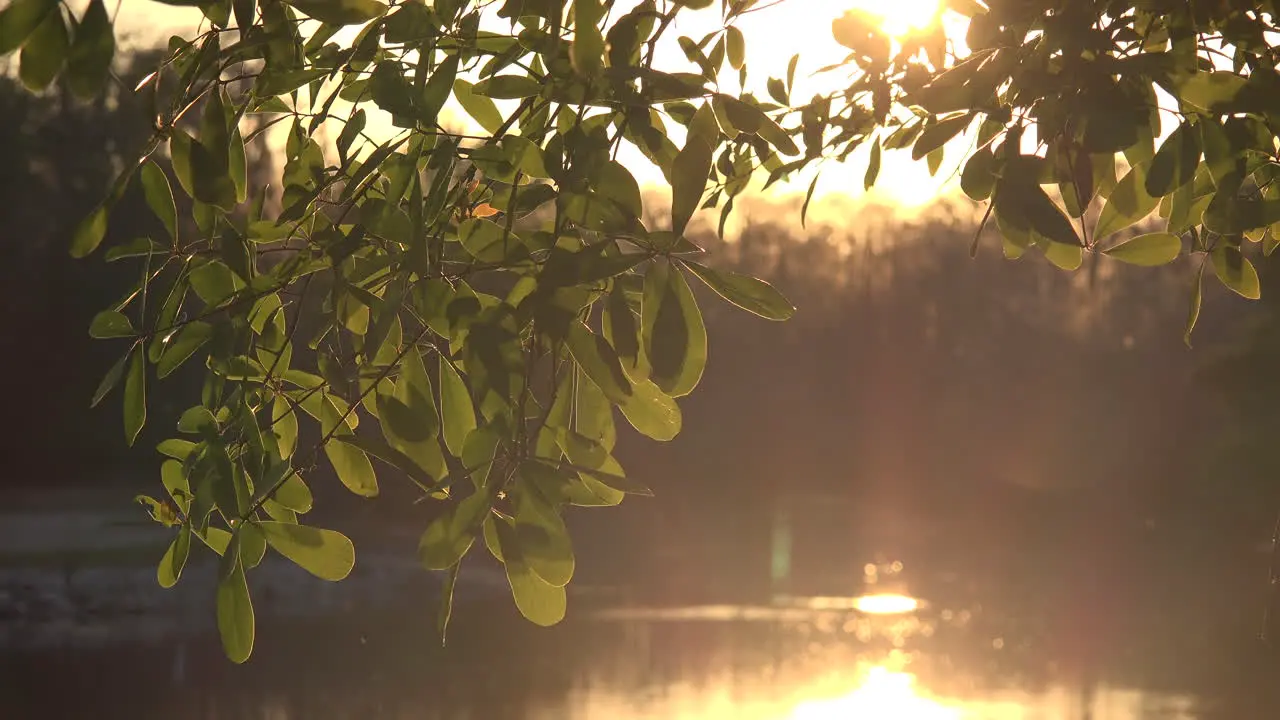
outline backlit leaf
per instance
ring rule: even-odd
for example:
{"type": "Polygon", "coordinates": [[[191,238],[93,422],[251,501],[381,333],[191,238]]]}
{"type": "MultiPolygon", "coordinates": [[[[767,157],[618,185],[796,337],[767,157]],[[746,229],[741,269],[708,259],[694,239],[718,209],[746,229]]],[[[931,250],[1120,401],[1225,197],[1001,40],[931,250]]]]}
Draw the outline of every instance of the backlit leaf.
{"type": "Polygon", "coordinates": [[[619,406],[625,418],[640,433],[652,439],[660,441],[669,441],[679,434],[682,427],[682,413],[676,401],[661,391],[656,384],[647,379],[633,381],[632,394],[619,406]]]}
{"type": "Polygon", "coordinates": [[[69,38],[65,22],[60,12],[55,11],[47,14],[43,21],[27,39],[21,51],[19,62],[19,77],[25,87],[34,91],[42,90],[51,84],[63,67],[69,47],[69,38]]]}
{"type": "Polygon", "coordinates": [[[85,257],[92,253],[100,244],[105,236],[111,209],[110,204],[103,203],[93,210],[79,222],[74,232],[70,252],[72,257],[79,258],[85,257]]]}
{"type": "Polygon", "coordinates": [[[377,0],[284,0],[289,4],[308,16],[331,25],[344,25],[361,24],[380,16],[387,11],[387,5],[377,0]]]}
{"type": "Polygon", "coordinates": [[[146,420],[145,363],[144,353],[136,350],[132,355],[124,390],[124,424],[127,443],[131,446],[144,425],[146,420]]]}
{"type": "Polygon", "coordinates": [[[1211,263],[1215,274],[1224,285],[1244,298],[1255,300],[1260,298],[1260,284],[1259,277],[1252,263],[1240,252],[1239,248],[1220,243],[1210,254],[1211,263]]]}
{"type": "Polygon", "coordinates": [[[130,356],[135,350],[131,350],[116,361],[104,376],[97,387],[90,403],[90,407],[96,407],[101,401],[115,386],[123,376],[125,368],[130,356]]]}
{"type": "Polygon", "coordinates": [[[336,531],[301,525],[278,522],[261,521],[257,523],[270,547],[315,576],[324,580],[339,581],[348,576],[355,564],[355,551],[352,542],[344,535],[336,531]]]}
{"type": "Polygon", "coordinates": [[[1166,138],[1150,163],[1144,185],[1147,195],[1156,198],[1165,196],[1194,178],[1201,156],[1200,135],[1196,128],[1184,122],[1166,138]]]}
{"type": "Polygon", "coordinates": [[[252,653],[255,634],[255,621],[254,612],[243,568],[238,552],[225,555],[223,562],[232,566],[219,580],[216,593],[216,609],[217,625],[225,655],[235,663],[244,663],[252,653]]]}
{"type": "Polygon", "coordinates": [[[601,0],[573,0],[573,8],[575,21],[574,30],[574,38],[571,45],[571,57],[574,69],[580,74],[586,76],[593,76],[601,69],[605,52],[604,38],[598,25],[605,12],[601,0]]]}
{"type": "MultiPolygon", "coordinates": [[[[375,472],[366,454],[358,448],[345,442],[327,442],[324,446],[325,454],[340,480],[351,492],[363,497],[375,497],[378,493],[378,486],[375,472]]],[[[343,422],[343,427],[336,429],[342,415],[329,397],[325,395],[320,405],[320,419],[322,432],[326,434],[350,434],[349,422],[343,422]]]]}
{"type": "Polygon", "coordinates": [[[1177,86],[1177,95],[1183,101],[1200,109],[1213,113],[1223,112],[1229,107],[1246,85],[1246,79],[1232,72],[1223,71],[1196,72],[1177,86]]]}
{"type": "Polygon", "coordinates": [[[200,321],[193,321],[183,326],[169,338],[157,364],[156,374],[158,378],[164,378],[176,369],[201,347],[213,337],[213,327],[207,323],[200,321]]]}
{"type": "Polygon", "coordinates": [[[502,127],[503,118],[492,99],[476,94],[472,91],[472,84],[464,79],[459,78],[454,81],[454,98],[472,118],[490,133],[495,133],[502,127]]]}
{"type": "Polygon", "coordinates": [[[9,54],[20,47],[52,12],[56,12],[58,5],[57,0],[14,0],[0,11],[0,56],[9,54]]]}
{"type": "Polygon", "coordinates": [[[177,220],[175,203],[168,180],[163,170],[152,161],[147,161],[140,170],[140,178],[144,193],[145,200],[152,211],[165,227],[173,240],[177,240],[177,220]]]}
{"type": "Polygon", "coordinates": [[[115,48],[113,29],[103,0],[91,0],[75,31],[73,41],[67,55],[65,78],[66,85],[76,97],[83,99],[89,99],[97,96],[102,90],[109,72],[115,48]]]}
{"type": "Polygon", "coordinates": [[[795,312],[795,307],[780,293],[765,281],[725,270],[714,269],[692,261],[681,261],[684,265],[720,296],[734,305],[766,319],[779,321],[791,318],[795,312]]]}
{"type": "Polygon", "coordinates": [[[692,391],[701,378],[707,359],[707,337],[701,314],[687,282],[678,270],[661,263],[656,263],[646,272],[642,308],[642,335],[645,352],[651,366],[651,378],[663,392],[673,397],[680,397],[692,391]]]}
{"type": "Polygon", "coordinates": [[[1166,264],[1176,259],[1181,252],[1182,242],[1179,237],[1170,233],[1150,233],[1131,238],[1102,252],[1108,256],[1130,264],[1142,266],[1157,266],[1166,264]]]}
{"type": "Polygon", "coordinates": [[[191,533],[190,526],[183,524],[167,549],[157,568],[157,582],[163,588],[171,588],[177,583],[185,566],[189,553],[191,541],[191,533]]]}
{"type": "Polygon", "coordinates": [[[525,618],[541,626],[551,626],[563,619],[567,608],[567,596],[564,588],[548,584],[535,573],[523,556],[515,529],[504,523],[497,523],[498,536],[507,576],[516,606],[525,618]]]}
{"type": "MultiPolygon", "coordinates": [[[[552,586],[565,586],[571,580],[575,567],[575,559],[568,531],[557,510],[542,499],[532,485],[527,480],[513,493],[514,525],[516,539],[520,544],[521,557],[539,578],[552,586]]],[[[545,467],[538,463],[531,463],[537,467],[545,467]]]]}
{"type": "Polygon", "coordinates": [[[489,513],[490,501],[487,491],[481,488],[459,502],[451,504],[429,524],[420,540],[418,551],[419,561],[428,569],[446,569],[457,564],[470,548],[485,516],[489,513]]]}
{"type": "Polygon", "coordinates": [[[940,148],[963,131],[972,121],[972,115],[966,113],[941,120],[924,128],[914,145],[912,149],[912,160],[918,160],[940,148]]]}
{"type": "Polygon", "coordinates": [[[726,47],[727,57],[732,68],[736,70],[741,69],[745,62],[745,42],[743,34],[737,27],[730,26],[726,30],[726,47]]]}
{"type": "Polygon", "coordinates": [[[1146,190],[1146,171],[1144,166],[1138,165],[1130,169],[1111,191],[1106,203],[1101,210],[1095,229],[1095,237],[1102,238],[1124,229],[1138,222],[1150,214],[1158,206],[1159,198],[1151,196],[1146,190]]]}
{"type": "Polygon", "coordinates": [[[440,397],[440,406],[443,435],[447,447],[455,456],[461,454],[466,438],[477,426],[474,407],[467,386],[455,368],[442,356],[439,363],[440,397]]]}
{"type": "Polygon", "coordinates": [[[129,318],[122,313],[114,311],[104,311],[97,314],[92,320],[89,331],[91,337],[101,339],[134,336],[136,333],[129,318]]]}
{"type": "Polygon", "coordinates": [[[613,403],[620,405],[626,402],[631,394],[632,388],[612,347],[601,337],[593,333],[580,321],[575,321],[569,325],[566,341],[574,359],[582,370],[613,403]]]}
{"type": "Polygon", "coordinates": [[[679,236],[683,233],[694,213],[701,203],[702,195],[707,183],[713,160],[713,154],[711,146],[699,137],[690,137],[685,146],[677,155],[673,162],[671,179],[672,191],[672,232],[679,236]]]}

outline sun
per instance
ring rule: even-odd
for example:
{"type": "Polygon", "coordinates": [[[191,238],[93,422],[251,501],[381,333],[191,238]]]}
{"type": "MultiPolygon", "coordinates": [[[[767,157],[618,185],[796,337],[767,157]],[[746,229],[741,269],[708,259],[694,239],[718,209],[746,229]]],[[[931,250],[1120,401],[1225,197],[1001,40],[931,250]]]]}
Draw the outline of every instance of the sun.
{"type": "Polygon", "coordinates": [[[902,37],[914,31],[926,28],[935,23],[941,12],[940,0],[855,0],[851,3],[852,9],[860,10],[880,19],[882,31],[893,37],[902,37]]]}

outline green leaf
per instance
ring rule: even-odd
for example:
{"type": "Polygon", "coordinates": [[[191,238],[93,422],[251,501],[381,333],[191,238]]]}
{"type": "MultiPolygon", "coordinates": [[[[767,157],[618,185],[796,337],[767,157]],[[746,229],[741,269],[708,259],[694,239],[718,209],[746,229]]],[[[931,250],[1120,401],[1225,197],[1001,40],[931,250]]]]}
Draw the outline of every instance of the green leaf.
{"type": "Polygon", "coordinates": [[[745,63],[745,40],[742,32],[734,26],[731,26],[726,29],[726,36],[725,34],[727,57],[731,67],[736,70],[740,70],[745,63]]]}
{"type": "Polygon", "coordinates": [[[279,454],[283,458],[290,458],[296,449],[298,433],[298,423],[296,413],[284,395],[277,395],[273,401],[272,408],[272,422],[271,431],[276,437],[279,454]]]}
{"type": "Polygon", "coordinates": [[[1039,159],[1020,156],[1009,159],[1006,163],[1003,175],[997,183],[993,199],[1002,231],[1007,227],[1012,227],[1023,233],[1032,233],[1046,240],[1069,246],[1080,246],[1081,242],[1070,220],[1041,188],[1037,174],[1040,164],[1030,161],[1039,159]]]}
{"type": "Polygon", "coordinates": [[[1042,245],[1046,258],[1052,264],[1062,270],[1073,271],[1079,268],[1083,261],[1083,248],[1079,245],[1072,245],[1051,241],[1042,241],[1042,245]]]}
{"type": "MultiPolygon", "coordinates": [[[[185,513],[189,512],[192,499],[189,483],[186,474],[184,463],[177,460],[165,460],[161,466],[161,477],[162,483],[175,505],[185,513]]],[[[190,445],[194,448],[194,444],[190,445]]]]}
{"type": "Polygon", "coordinates": [[[256,524],[262,531],[270,547],[302,568],[320,579],[338,581],[348,576],[354,566],[355,560],[354,546],[346,536],[336,531],[280,522],[261,521],[256,524]]]}
{"type": "MultiPolygon", "coordinates": [[[[160,442],[157,446],[157,451],[164,456],[178,460],[185,461],[196,448],[196,443],[191,441],[177,438],[171,438],[160,442]]],[[[164,469],[164,465],[162,465],[162,474],[164,469]]]]}
{"type": "MultiPolygon", "coordinates": [[[[432,476],[439,477],[444,471],[444,462],[438,440],[440,421],[435,404],[435,397],[420,354],[414,348],[404,356],[399,377],[391,394],[380,390],[377,395],[376,405],[384,434],[392,447],[412,460],[413,464],[432,476]]],[[[393,458],[383,458],[393,462],[393,458]]]]}
{"type": "Polygon", "coordinates": [[[700,137],[691,136],[673,161],[671,174],[672,196],[672,232],[678,236],[682,235],[694,213],[701,203],[702,195],[706,187],[713,160],[713,148],[700,137]]]}
{"type": "Polygon", "coordinates": [[[1095,237],[1102,238],[1124,229],[1138,222],[1150,214],[1158,205],[1160,199],[1150,195],[1146,190],[1146,171],[1144,166],[1139,165],[1131,168],[1112,190],[1100,213],[1095,230],[1095,237]]]}
{"type": "Polygon", "coordinates": [[[266,540],[260,528],[254,523],[240,524],[238,532],[240,540],[239,547],[240,560],[246,571],[257,567],[265,557],[267,546],[266,540]]]}
{"type": "Polygon", "coordinates": [[[472,118],[482,126],[487,132],[495,133],[503,126],[503,118],[492,99],[473,93],[471,83],[460,78],[454,81],[454,98],[472,118]]]}
{"type": "Polygon", "coordinates": [[[1224,285],[1244,298],[1256,300],[1260,298],[1260,284],[1259,277],[1252,263],[1240,252],[1239,248],[1220,243],[1210,254],[1211,263],[1215,274],[1224,285]]]}
{"type": "Polygon", "coordinates": [[[127,352],[116,361],[104,376],[97,387],[91,400],[90,407],[96,407],[101,401],[115,386],[123,375],[126,364],[130,356],[135,351],[131,348],[130,352],[127,352]]]}
{"type": "Polygon", "coordinates": [[[164,350],[157,363],[157,378],[164,378],[170,374],[213,337],[213,327],[209,324],[202,321],[193,321],[183,326],[167,340],[164,346],[164,350]]]}
{"type": "MultiPolygon", "coordinates": [[[[512,495],[516,537],[521,547],[521,557],[540,578],[552,586],[565,586],[571,580],[575,567],[575,559],[568,531],[560,514],[541,497],[530,482],[526,480],[512,495]]],[[[532,466],[546,467],[536,462],[532,466]]]]}
{"type": "Polygon", "coordinates": [[[377,0],[285,0],[285,2],[310,17],[330,25],[341,26],[365,23],[384,14],[389,9],[387,5],[377,0]]]}
{"type": "Polygon", "coordinates": [[[1172,233],[1148,233],[1122,242],[1104,251],[1105,255],[1130,264],[1142,266],[1157,266],[1169,263],[1176,259],[1182,251],[1182,240],[1172,233]]]}
{"type": "Polygon", "coordinates": [[[146,202],[154,214],[164,225],[173,240],[177,241],[177,219],[175,202],[169,182],[163,170],[154,161],[148,161],[141,167],[140,176],[146,202]]]}
{"type": "Polygon", "coordinates": [[[479,82],[472,89],[473,93],[496,99],[521,99],[537,95],[542,91],[542,84],[530,77],[523,75],[499,75],[479,82]]]}
{"type": "Polygon", "coordinates": [[[1159,198],[1169,194],[1194,178],[1200,160],[1201,152],[1200,134],[1190,123],[1184,122],[1166,138],[1150,163],[1144,186],[1146,194],[1154,198],[1159,198]]]}
{"type": "Polygon", "coordinates": [[[219,260],[213,260],[201,264],[192,269],[189,276],[189,280],[192,288],[198,297],[211,307],[218,305],[244,287],[244,282],[225,264],[219,260]]]}
{"type": "Polygon", "coordinates": [[[637,219],[643,215],[643,204],[638,184],[631,172],[623,165],[615,161],[608,161],[601,165],[596,189],[600,194],[613,200],[637,219]]]}
{"type": "Polygon", "coordinates": [[[139,237],[113,247],[106,253],[104,258],[106,262],[113,262],[117,260],[135,257],[162,255],[167,252],[165,247],[146,237],[139,237]]]}
{"type": "Polygon", "coordinates": [[[240,32],[240,36],[242,40],[247,37],[250,31],[255,22],[256,0],[232,0],[232,7],[236,24],[240,32]]]}
{"type": "Polygon", "coordinates": [[[615,350],[625,372],[632,379],[647,378],[648,368],[640,349],[640,330],[637,316],[631,309],[621,283],[615,283],[609,295],[603,311],[601,324],[603,336],[615,350]]]}
{"type": "Polygon", "coordinates": [[[437,65],[425,85],[419,98],[417,116],[421,122],[429,126],[433,126],[437,123],[438,115],[451,94],[459,65],[459,56],[451,55],[437,65]]]}
{"type": "Polygon", "coordinates": [[[136,350],[132,355],[124,390],[124,419],[125,433],[127,444],[131,446],[144,425],[146,418],[145,373],[145,360],[144,353],[136,350]]]}
{"type": "Polygon", "coordinates": [[[243,567],[238,552],[224,554],[223,564],[232,566],[230,570],[222,573],[216,592],[216,608],[217,626],[225,654],[234,663],[244,663],[252,653],[255,634],[255,617],[243,567]]]}
{"type": "Polygon", "coordinates": [[[157,568],[157,582],[163,588],[171,588],[177,583],[185,566],[189,553],[191,541],[191,531],[189,525],[182,525],[174,539],[168,547],[157,568]]]}
{"type": "Polygon", "coordinates": [[[508,232],[506,228],[486,219],[476,218],[469,218],[459,225],[458,233],[461,244],[473,257],[482,262],[499,262],[506,258],[512,249],[523,244],[515,232],[508,232]]]}
{"type": "Polygon", "coordinates": [[[57,0],[12,0],[0,13],[0,56],[6,55],[20,48],[44,21],[50,13],[55,12],[58,6],[57,0]]]}
{"type": "Polygon", "coordinates": [[[70,250],[71,257],[80,258],[88,256],[99,246],[106,233],[111,207],[110,203],[102,203],[81,220],[74,232],[70,250]]]}
{"type": "Polygon", "coordinates": [[[685,260],[681,263],[690,270],[720,296],[736,306],[769,320],[781,321],[789,319],[795,314],[795,307],[780,293],[765,281],[725,270],[714,269],[695,262],[685,260]]]}
{"type": "Polygon", "coordinates": [[[601,70],[605,51],[604,39],[599,26],[600,21],[604,14],[604,9],[601,0],[573,0],[574,22],[574,38],[571,45],[571,58],[574,69],[580,74],[586,76],[594,76],[601,70]]]}
{"type": "Polygon", "coordinates": [[[523,556],[515,529],[503,521],[496,524],[507,576],[514,600],[519,611],[525,618],[541,626],[551,626],[563,620],[567,607],[567,597],[564,587],[549,584],[538,576],[523,556]]]}
{"type": "Polygon", "coordinates": [[[477,426],[474,406],[466,384],[451,363],[441,356],[439,363],[440,399],[440,409],[445,443],[450,452],[456,456],[461,454],[466,438],[477,426]]]}
{"type": "Polygon", "coordinates": [[[941,147],[965,130],[972,121],[972,115],[968,113],[958,115],[941,120],[924,128],[912,149],[912,160],[919,160],[941,147]]]}
{"type": "Polygon", "coordinates": [[[313,505],[313,497],[309,488],[298,474],[286,465],[283,471],[288,473],[288,477],[271,496],[274,501],[285,507],[298,513],[305,513],[310,511],[313,505]]]}
{"type": "Polygon", "coordinates": [[[869,164],[864,179],[864,190],[870,190],[873,186],[880,172],[882,151],[879,137],[875,137],[870,152],[869,164]]]}
{"type": "Polygon", "coordinates": [[[450,568],[446,575],[445,581],[441,589],[440,604],[437,619],[437,628],[441,638],[442,645],[446,643],[447,631],[452,612],[454,594],[461,567],[460,563],[450,568]]]}
{"type": "Polygon", "coordinates": [[[1237,96],[1245,87],[1247,83],[1246,78],[1229,71],[1219,71],[1215,72],[1197,72],[1176,86],[1177,96],[1184,102],[1213,114],[1224,112],[1231,106],[1237,96]]]}
{"type": "Polygon", "coordinates": [[[225,530],[215,527],[210,527],[202,534],[197,531],[192,532],[219,556],[224,556],[232,538],[232,534],[225,530]]]}
{"type": "Polygon", "coordinates": [[[104,311],[97,314],[92,320],[89,331],[90,336],[97,339],[102,339],[134,336],[136,332],[129,318],[122,313],[114,311],[104,311]]]}
{"type": "Polygon", "coordinates": [[[1184,334],[1184,343],[1191,348],[1191,336],[1200,314],[1202,304],[1204,264],[1202,262],[1195,275],[1192,286],[1187,319],[1184,334]]]}
{"type": "Polygon", "coordinates": [[[623,405],[631,395],[632,388],[612,347],[601,337],[593,333],[580,321],[575,321],[569,324],[566,343],[576,363],[613,404],[623,405]]]}
{"type": "Polygon", "coordinates": [[[445,477],[448,471],[443,455],[437,450],[433,458],[425,458],[422,452],[417,453],[418,458],[412,458],[383,439],[370,435],[343,435],[335,436],[335,440],[353,445],[372,457],[382,461],[402,472],[422,488],[430,487],[436,484],[436,479],[445,477]]]}
{"type": "MultiPolygon", "coordinates": [[[[325,442],[324,450],[340,481],[354,494],[364,497],[375,497],[378,493],[378,486],[375,472],[366,454],[358,448],[347,442],[325,442]]],[[[342,414],[327,394],[320,404],[321,431],[327,435],[332,431],[335,436],[351,434],[349,421],[344,423],[342,428],[335,430],[342,414]]]]}
{"type": "Polygon", "coordinates": [[[27,39],[21,51],[19,63],[19,77],[25,87],[33,91],[39,91],[49,86],[61,70],[65,61],[69,47],[69,38],[65,22],[60,12],[55,11],[47,14],[43,21],[27,39]]]}
{"type": "Polygon", "coordinates": [[[191,193],[192,197],[202,203],[227,211],[233,209],[237,203],[237,193],[235,185],[230,175],[229,142],[214,150],[203,140],[191,143],[189,148],[191,193]]]}
{"type": "Polygon", "coordinates": [[[428,569],[440,570],[449,568],[457,564],[470,548],[485,516],[490,512],[490,497],[485,489],[481,488],[459,502],[450,505],[428,525],[420,540],[418,551],[419,561],[428,569]]]}
{"type": "Polygon", "coordinates": [[[672,440],[682,430],[682,413],[676,401],[661,391],[656,384],[647,379],[632,382],[632,395],[619,406],[625,418],[640,433],[652,439],[663,442],[672,440]]]}
{"type": "Polygon", "coordinates": [[[961,188],[968,197],[976,202],[982,202],[989,198],[994,188],[996,180],[995,170],[996,160],[992,151],[988,148],[983,148],[973,153],[966,162],[961,175],[961,188]]]}
{"type": "Polygon", "coordinates": [[[642,305],[642,337],[644,350],[651,366],[651,378],[663,392],[673,397],[681,397],[691,392],[700,381],[707,359],[707,339],[705,326],[691,291],[680,272],[666,264],[656,263],[646,272],[642,305]]]}
{"type": "Polygon", "coordinates": [[[219,427],[218,421],[209,409],[201,405],[196,405],[185,410],[178,419],[177,428],[180,432],[195,434],[205,433],[216,434],[219,427]]]}
{"type": "Polygon", "coordinates": [[[102,0],[91,0],[75,31],[74,39],[68,52],[65,79],[68,89],[78,98],[87,100],[99,95],[105,84],[114,54],[115,46],[112,24],[102,0]]]}

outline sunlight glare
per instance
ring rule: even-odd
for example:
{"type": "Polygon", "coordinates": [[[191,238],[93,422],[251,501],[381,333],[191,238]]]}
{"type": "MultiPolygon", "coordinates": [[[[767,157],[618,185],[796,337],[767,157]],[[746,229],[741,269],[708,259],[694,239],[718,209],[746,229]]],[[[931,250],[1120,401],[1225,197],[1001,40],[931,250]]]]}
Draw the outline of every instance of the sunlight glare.
{"type": "Polygon", "coordinates": [[[866,614],[903,614],[913,612],[919,607],[919,601],[913,597],[897,594],[875,594],[856,597],[854,605],[855,609],[866,614]]]}
{"type": "Polygon", "coordinates": [[[902,37],[914,31],[926,28],[935,22],[941,9],[939,0],[855,0],[852,4],[853,8],[864,11],[881,19],[881,28],[887,34],[894,37],[902,37]]]}
{"type": "Polygon", "coordinates": [[[795,706],[788,720],[847,720],[855,718],[859,720],[957,720],[962,717],[960,711],[922,696],[915,690],[915,677],[909,673],[897,672],[878,666],[871,669],[857,689],[841,697],[807,701],[795,706]]]}

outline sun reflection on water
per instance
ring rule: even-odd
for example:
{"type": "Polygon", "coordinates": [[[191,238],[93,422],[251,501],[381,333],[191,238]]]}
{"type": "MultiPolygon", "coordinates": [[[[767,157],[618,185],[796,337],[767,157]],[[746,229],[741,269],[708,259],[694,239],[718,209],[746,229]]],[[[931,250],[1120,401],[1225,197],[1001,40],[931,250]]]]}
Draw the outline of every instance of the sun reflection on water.
{"type": "Polygon", "coordinates": [[[909,673],[892,670],[883,666],[874,666],[867,671],[857,688],[843,695],[827,698],[807,700],[796,705],[787,720],[910,720],[958,720],[963,717],[960,710],[927,697],[917,690],[915,676],[909,673]]]}

